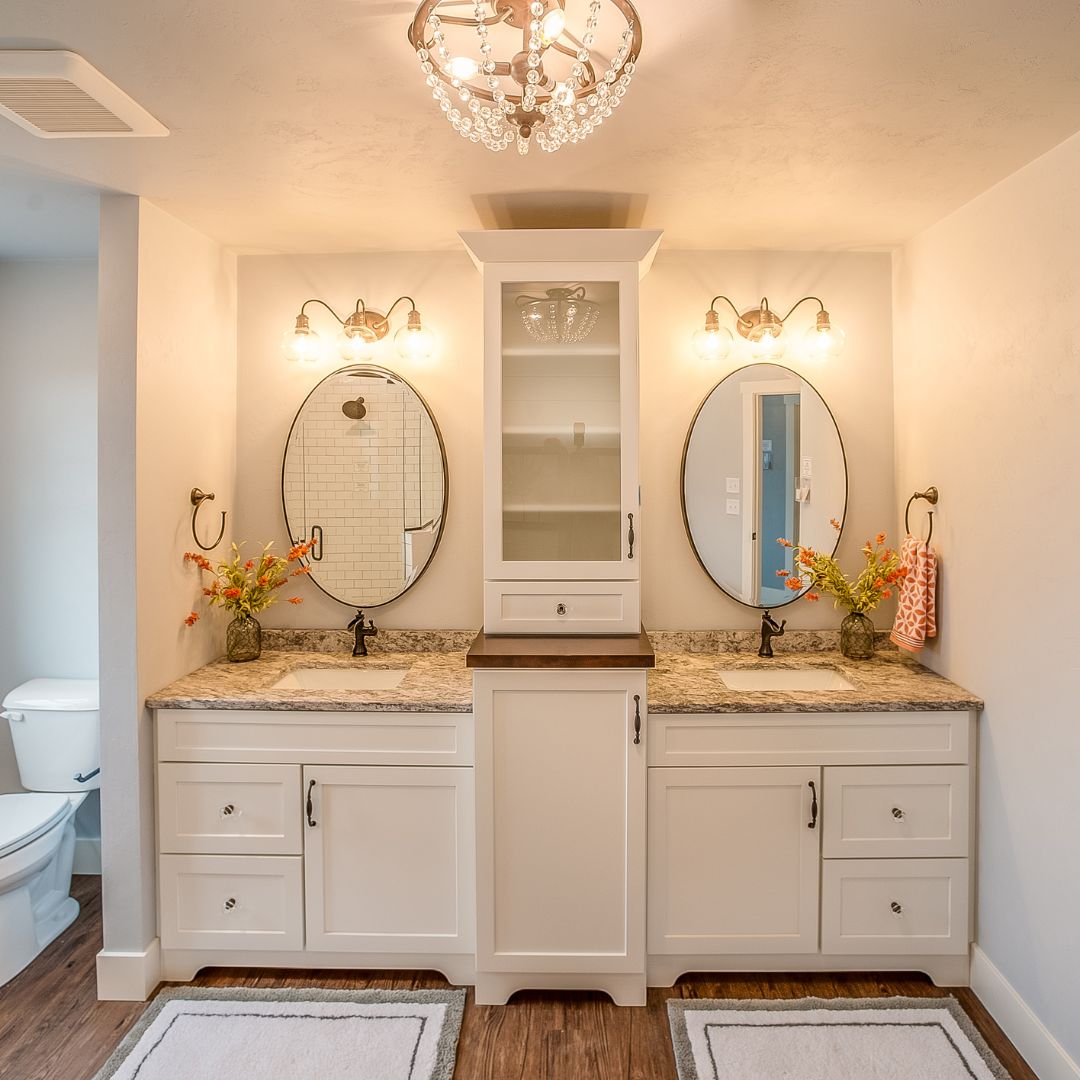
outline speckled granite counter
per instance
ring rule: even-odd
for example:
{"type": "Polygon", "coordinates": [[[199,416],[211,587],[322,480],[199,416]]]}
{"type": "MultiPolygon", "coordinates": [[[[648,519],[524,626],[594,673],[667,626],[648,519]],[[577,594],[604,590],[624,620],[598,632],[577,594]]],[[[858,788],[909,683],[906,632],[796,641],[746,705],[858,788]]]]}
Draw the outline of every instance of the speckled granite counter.
{"type": "Polygon", "coordinates": [[[966,711],[982,709],[982,702],[977,697],[926,668],[894,648],[880,648],[870,661],[851,661],[828,649],[797,652],[780,650],[780,641],[775,641],[776,655],[770,660],[759,658],[754,651],[746,653],[688,651],[663,647],[665,634],[652,635],[656,649],[656,668],[648,673],[648,706],[651,713],[796,712],[849,712],[966,711]],[[757,668],[763,669],[816,667],[837,670],[854,686],[854,690],[782,691],[737,691],[727,688],[720,677],[723,670],[757,668]]]}
{"type": "Polygon", "coordinates": [[[264,631],[264,650],[259,660],[233,664],[221,659],[186,676],[148,697],[148,708],[339,711],[472,712],[472,679],[464,658],[475,632],[449,631],[417,632],[382,631],[378,638],[370,639],[368,658],[351,657],[352,634],[338,631],[264,631]],[[397,688],[386,690],[272,689],[273,683],[292,670],[313,668],[406,669],[408,674],[397,688]]]}
{"type": "MultiPolygon", "coordinates": [[[[652,713],[761,712],[834,712],[965,711],[982,709],[979,698],[939,676],[891,646],[882,646],[869,662],[848,661],[835,649],[836,633],[795,631],[776,643],[776,657],[767,661],[756,656],[756,633],[748,631],[660,632],[649,634],[656,651],[656,667],[648,673],[648,706],[652,713]],[[721,682],[722,670],[754,668],[822,667],[837,670],[856,687],[852,690],[786,691],[734,691],[721,682]]],[[[219,660],[180,679],[148,698],[149,708],[345,711],[465,712],[472,711],[472,674],[464,661],[475,631],[384,631],[369,643],[370,657],[351,658],[352,635],[342,631],[270,631],[264,631],[264,653],[258,661],[234,664],[219,660]],[[356,669],[405,668],[408,672],[401,684],[392,690],[330,690],[272,689],[273,683],[292,670],[315,667],[356,669]]]]}

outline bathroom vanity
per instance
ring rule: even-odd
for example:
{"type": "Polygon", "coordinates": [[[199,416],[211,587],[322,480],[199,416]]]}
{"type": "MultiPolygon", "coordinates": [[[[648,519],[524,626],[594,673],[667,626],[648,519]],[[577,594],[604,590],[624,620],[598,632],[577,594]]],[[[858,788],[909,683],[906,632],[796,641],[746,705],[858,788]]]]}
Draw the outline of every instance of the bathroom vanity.
{"type": "Polygon", "coordinates": [[[268,632],[275,647],[251,664],[212,664],[151,697],[157,726],[159,889],[162,978],[186,981],[204,966],[435,969],[457,984],[476,984],[478,1003],[504,1001],[519,987],[600,988],[624,1005],[643,1002],[646,985],[667,986],[687,971],[923,970],[941,984],[965,985],[972,932],[975,727],[979,700],[891,649],[862,664],[847,662],[813,634],[786,639],[800,649],[766,662],[746,652],[746,635],[664,634],[648,638],[478,638],[465,665],[470,634],[384,634],[369,659],[349,659],[346,635],[268,632]],[[731,690],[723,676],[749,671],[767,684],[777,671],[832,673],[852,689],[731,690]],[[358,672],[402,672],[405,677],[391,689],[332,689],[358,672]],[[325,671],[322,689],[275,688],[289,673],[325,671]]]}

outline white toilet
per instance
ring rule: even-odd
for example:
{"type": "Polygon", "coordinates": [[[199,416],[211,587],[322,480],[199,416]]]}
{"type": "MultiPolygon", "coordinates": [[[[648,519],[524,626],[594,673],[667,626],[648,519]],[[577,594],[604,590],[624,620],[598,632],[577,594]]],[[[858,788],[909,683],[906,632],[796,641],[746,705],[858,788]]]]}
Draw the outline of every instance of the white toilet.
{"type": "Polygon", "coordinates": [[[3,701],[3,716],[10,726],[21,781],[28,793],[0,794],[0,987],[24,968],[78,916],[79,906],[70,891],[75,842],[74,815],[89,790],[99,788],[99,697],[97,680],[34,679],[12,690],[3,701]]]}

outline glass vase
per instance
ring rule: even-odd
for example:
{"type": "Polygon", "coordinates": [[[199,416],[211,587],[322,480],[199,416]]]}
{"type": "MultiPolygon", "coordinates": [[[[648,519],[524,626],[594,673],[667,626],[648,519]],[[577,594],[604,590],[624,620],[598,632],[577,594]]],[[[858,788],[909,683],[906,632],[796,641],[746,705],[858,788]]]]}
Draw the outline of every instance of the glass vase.
{"type": "Polygon", "coordinates": [[[851,612],[843,619],[840,629],[840,651],[845,658],[856,660],[865,660],[873,657],[875,640],[875,628],[870,618],[865,613],[851,612]]]}
{"type": "Polygon", "coordinates": [[[244,662],[258,659],[261,654],[261,627],[258,621],[250,616],[238,616],[229,623],[226,633],[226,657],[229,662],[244,662]]]}

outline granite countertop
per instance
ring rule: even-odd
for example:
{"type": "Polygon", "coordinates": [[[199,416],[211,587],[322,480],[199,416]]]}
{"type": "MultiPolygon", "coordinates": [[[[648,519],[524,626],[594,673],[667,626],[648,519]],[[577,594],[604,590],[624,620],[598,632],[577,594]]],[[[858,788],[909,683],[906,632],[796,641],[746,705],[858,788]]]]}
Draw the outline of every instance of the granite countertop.
{"type": "Polygon", "coordinates": [[[774,659],[761,659],[755,653],[703,652],[666,649],[658,645],[656,667],[648,675],[648,706],[650,713],[735,713],[967,711],[982,709],[982,701],[964,689],[934,673],[895,648],[879,648],[870,661],[850,661],[834,650],[782,651],[777,640],[774,659]],[[856,688],[852,690],[784,691],[738,691],[727,688],[721,680],[721,671],[736,669],[811,668],[838,670],[856,688]]]}
{"type": "Polygon", "coordinates": [[[473,634],[458,632],[383,632],[379,639],[369,640],[370,655],[364,659],[351,657],[352,634],[338,631],[306,632],[264,630],[264,650],[259,660],[233,664],[222,658],[183,677],[147,698],[149,709],[170,709],[430,712],[472,712],[472,678],[464,663],[473,634]],[[389,690],[271,689],[273,683],[292,670],[316,668],[360,670],[404,668],[408,671],[400,686],[389,690]]]}
{"type": "MultiPolygon", "coordinates": [[[[775,644],[776,656],[769,661],[756,656],[757,634],[745,631],[661,632],[649,634],[656,653],[656,667],[648,673],[648,707],[651,713],[972,711],[982,709],[982,700],[919,664],[913,657],[881,644],[871,661],[849,661],[836,650],[834,632],[794,632],[775,644]],[[757,668],[770,669],[794,667],[835,669],[854,685],[854,690],[782,691],[734,691],[721,682],[722,670],[757,668]]],[[[352,635],[341,631],[264,631],[264,652],[259,660],[239,664],[220,659],[174,682],[147,699],[150,708],[340,711],[472,712],[472,673],[465,664],[474,631],[385,631],[370,641],[368,658],[351,657],[352,635]],[[336,669],[407,669],[403,682],[392,690],[271,689],[273,683],[292,670],[314,667],[336,669]]]]}

